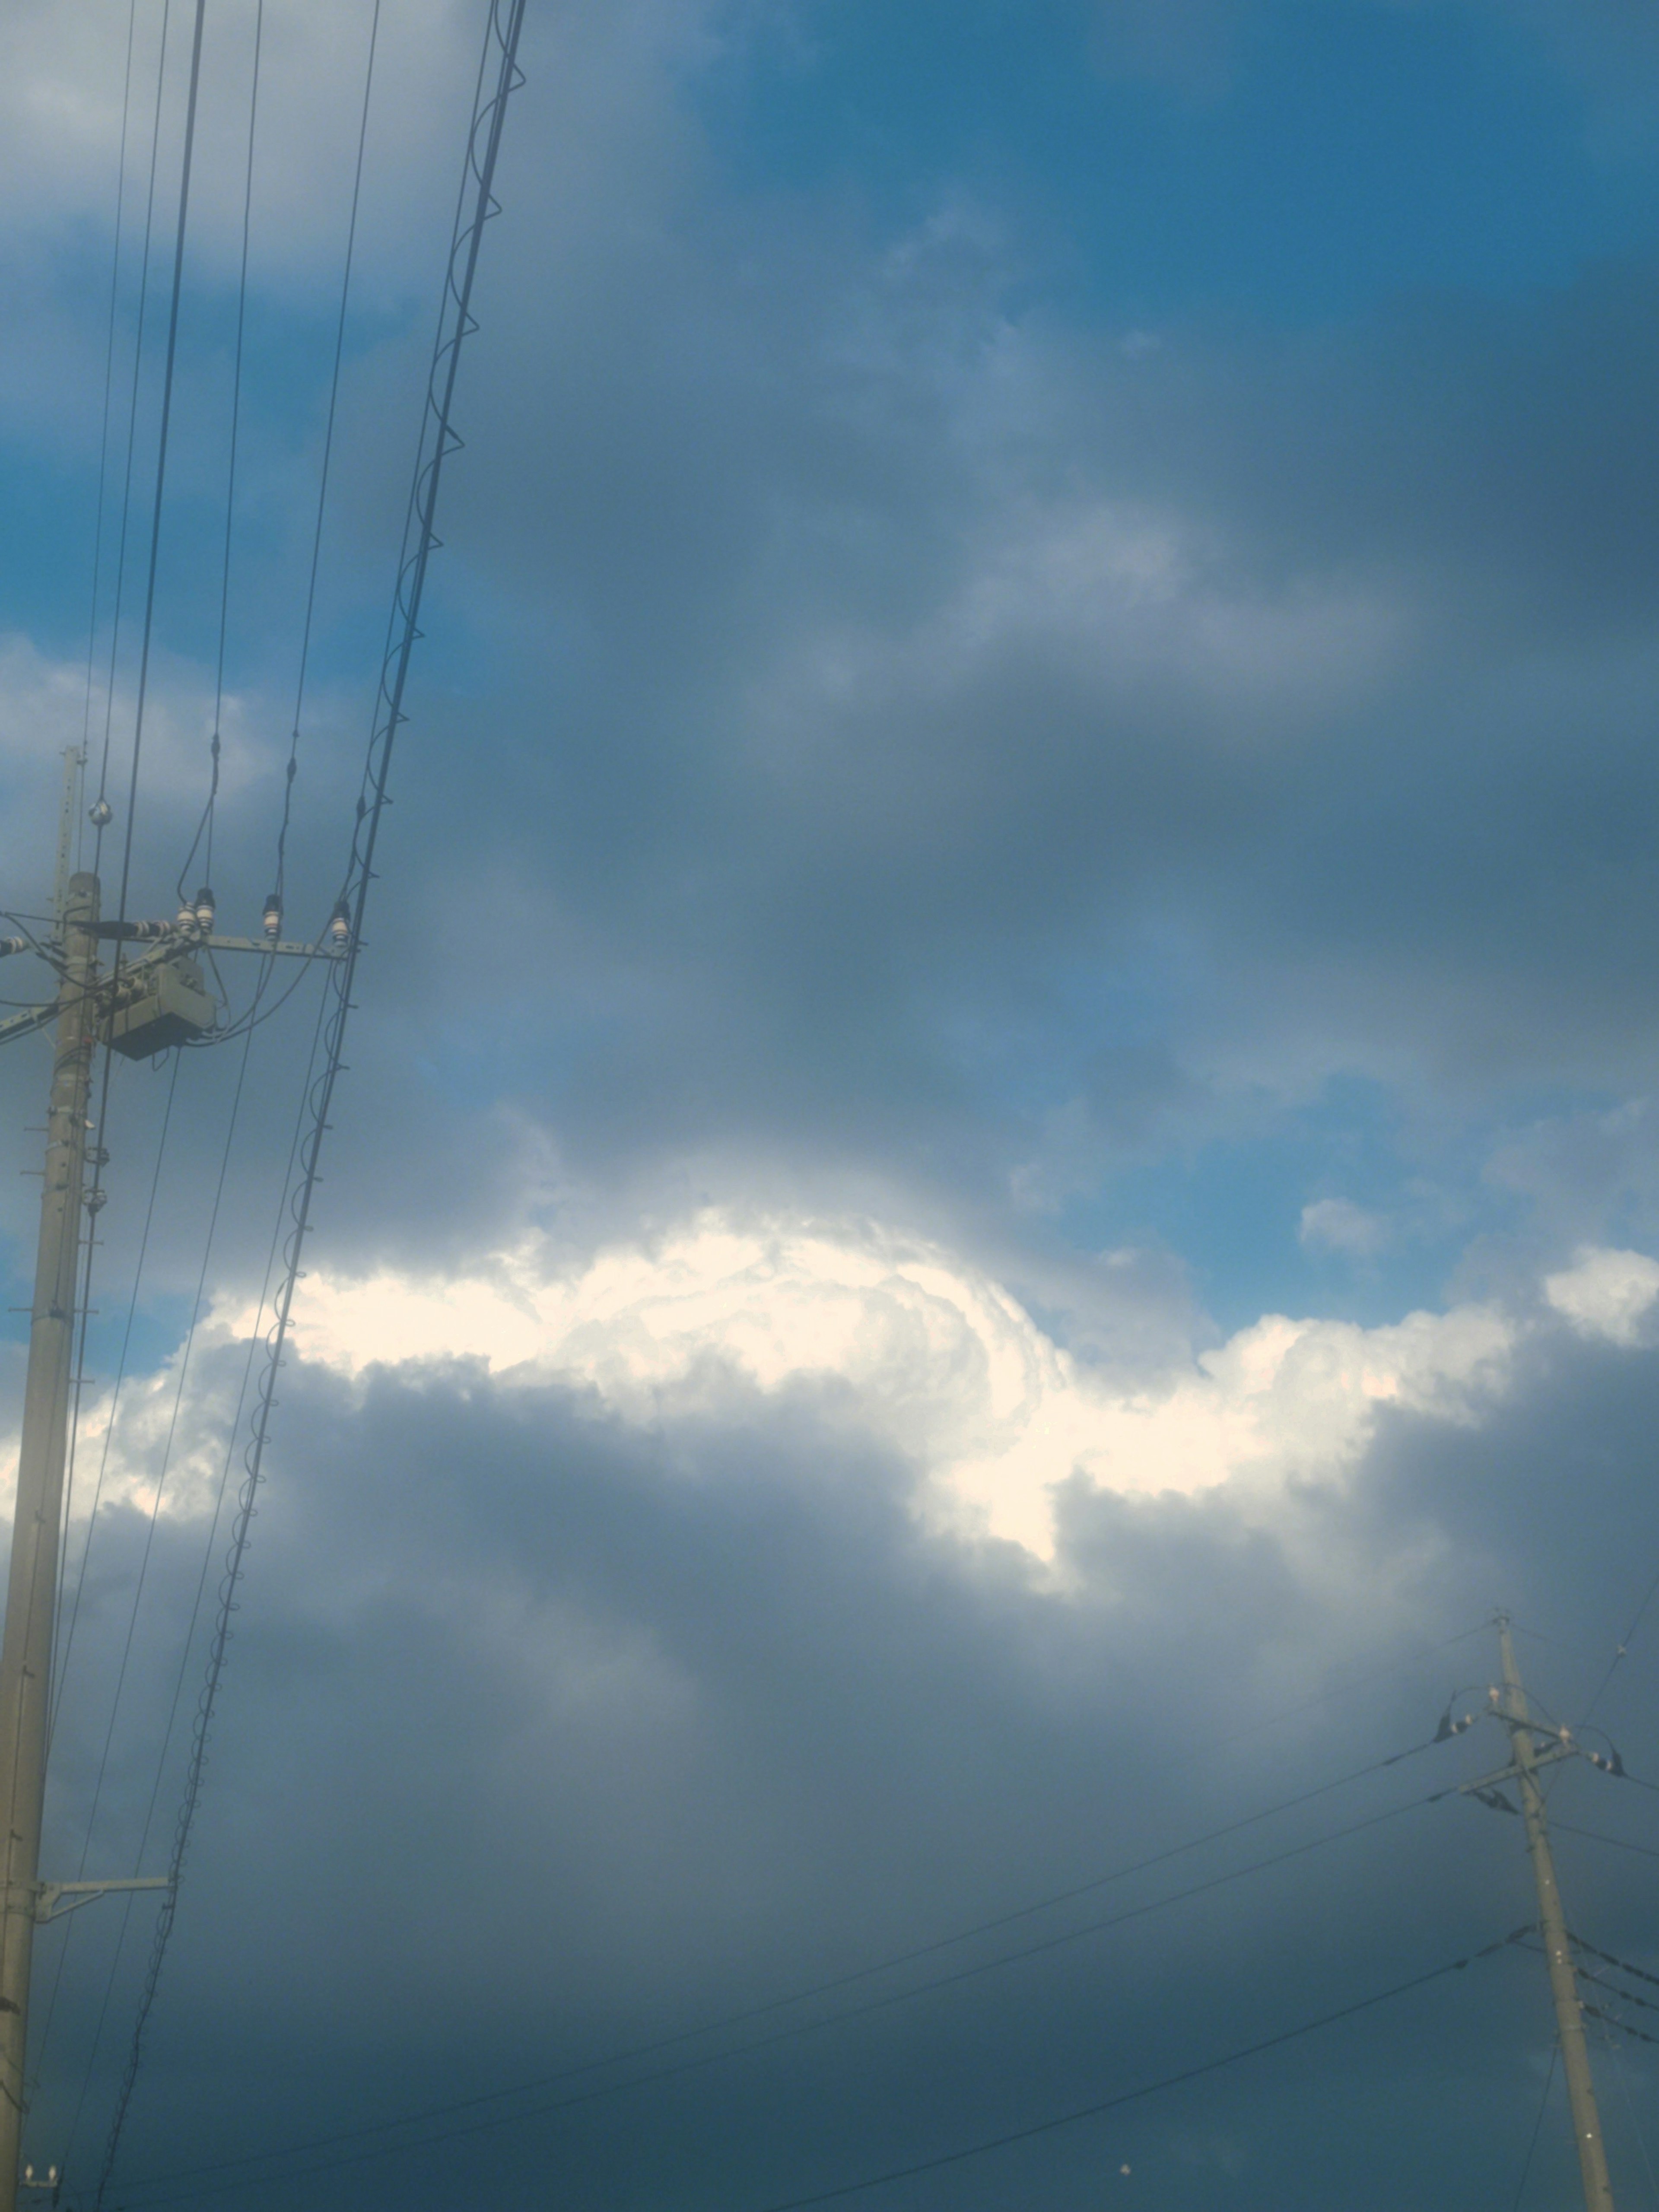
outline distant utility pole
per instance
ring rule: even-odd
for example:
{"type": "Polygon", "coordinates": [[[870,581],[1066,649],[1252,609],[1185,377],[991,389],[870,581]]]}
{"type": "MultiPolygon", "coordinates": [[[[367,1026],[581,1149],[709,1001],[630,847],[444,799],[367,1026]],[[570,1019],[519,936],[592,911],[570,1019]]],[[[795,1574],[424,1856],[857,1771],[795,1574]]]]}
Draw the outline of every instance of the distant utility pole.
{"type": "MultiPolygon", "coordinates": [[[[0,1024],[0,1043],[55,1024],[43,1188],[0,1674],[0,2212],[15,2212],[26,2100],[28,2008],[33,1929],[111,1891],[165,1890],[164,1878],[43,1883],[39,1874],[70,1394],[76,1345],[82,1215],[102,1206],[102,1189],[86,1190],[89,1098],[98,1046],[143,1059],[213,1030],[216,1012],[192,955],[202,949],[315,958],[343,957],[349,930],[337,908],[328,945],[283,943],[280,904],[266,900],[264,942],[213,936],[214,896],[205,888],[173,921],[109,922],[100,919],[99,878],[70,872],[83,756],[66,753],[52,929],[46,940],[0,937],[0,957],[39,951],[59,977],[54,999],[0,1024]],[[143,944],[147,949],[102,972],[98,950],[105,940],[143,944]]],[[[109,820],[102,802],[92,813],[100,828],[109,820]]]]}
{"type": "MultiPolygon", "coordinates": [[[[1462,1786],[1463,1791],[1512,1813],[1516,1809],[1502,1797],[1498,1786],[1508,1781],[1517,1784],[1539,1904],[1540,1919],[1587,2212],[1613,2212],[1613,2203],[1589,2063],[1576,1972],[1549,1840],[1544,1796],[1538,1778],[1540,1769],[1580,1753],[1568,1729],[1546,1728],[1533,1721],[1515,1656],[1509,1614],[1497,1614],[1504,1684],[1489,1691],[1490,1711],[1509,1732],[1511,1757],[1507,1766],[1462,1786]]],[[[1595,1764],[1622,1773],[1622,1765],[1592,1756],[1595,1764]]]]}

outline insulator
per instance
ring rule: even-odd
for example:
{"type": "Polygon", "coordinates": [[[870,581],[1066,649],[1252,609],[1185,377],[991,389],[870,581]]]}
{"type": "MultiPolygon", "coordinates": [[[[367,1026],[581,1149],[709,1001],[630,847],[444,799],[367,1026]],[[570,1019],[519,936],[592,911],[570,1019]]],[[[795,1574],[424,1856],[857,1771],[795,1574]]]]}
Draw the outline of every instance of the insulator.
{"type": "Polygon", "coordinates": [[[210,888],[204,885],[197,892],[193,910],[196,921],[204,931],[210,931],[215,919],[216,905],[214,895],[210,888]]]}
{"type": "Polygon", "coordinates": [[[267,938],[275,940],[280,937],[283,921],[283,907],[279,894],[274,890],[268,894],[264,905],[262,918],[264,932],[267,938]]]}
{"type": "Polygon", "coordinates": [[[0,958],[22,953],[29,949],[27,941],[21,938],[0,938],[0,958]]]}
{"type": "Polygon", "coordinates": [[[188,932],[193,930],[197,926],[195,908],[191,903],[186,902],[179,907],[177,917],[177,927],[188,932]]]}
{"type": "Polygon", "coordinates": [[[100,830],[107,827],[112,819],[112,810],[106,800],[100,797],[88,810],[88,817],[94,826],[100,830]]]}
{"type": "Polygon", "coordinates": [[[101,1188],[95,1188],[86,1194],[85,1203],[88,1212],[94,1213],[101,1209],[106,1202],[106,1195],[101,1188]]]}
{"type": "Polygon", "coordinates": [[[329,933],[336,944],[343,946],[349,942],[351,930],[351,916],[347,901],[343,897],[336,904],[330,919],[329,933]]]}

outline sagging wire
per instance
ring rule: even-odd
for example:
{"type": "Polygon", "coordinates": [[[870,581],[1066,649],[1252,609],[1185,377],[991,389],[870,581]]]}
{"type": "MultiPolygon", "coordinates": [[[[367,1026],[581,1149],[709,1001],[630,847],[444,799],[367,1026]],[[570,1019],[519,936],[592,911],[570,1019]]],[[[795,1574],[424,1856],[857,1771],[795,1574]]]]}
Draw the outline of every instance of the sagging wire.
{"type": "Polygon", "coordinates": [[[306,690],[333,444],[380,15],[381,0],[374,0],[331,380],[299,663],[289,752],[284,775],[282,815],[276,844],[275,897],[279,906],[285,889],[286,843],[290,824],[294,785],[297,774],[301,722],[306,690]]]}
{"type": "Polygon", "coordinates": [[[222,725],[228,633],[228,603],[241,398],[252,188],[262,52],[264,0],[256,1],[241,230],[237,310],[232,381],[232,404],[226,495],[209,795],[202,817],[179,875],[178,895],[181,903],[185,896],[185,883],[198,850],[205,844],[204,869],[210,884],[213,877],[213,840],[222,760],[222,725]]]}
{"type": "MultiPolygon", "coordinates": [[[[196,0],[161,394],[161,401],[131,756],[116,918],[126,920],[151,653],[173,394],[189,204],[198,112],[206,0],[196,0]]],[[[112,981],[119,975],[122,946],[118,939],[112,963],[112,981]]]]}
{"type": "MultiPolygon", "coordinates": [[[[1444,1798],[1450,1792],[1442,1790],[1393,1808],[1116,1913],[957,1969],[716,2049],[678,2059],[645,2073],[573,2092],[525,2108],[477,2116],[404,2142],[356,2149],[286,2175],[256,2174],[222,2186],[226,2189],[259,2186],[425,2148],[586,2106],[605,2098],[672,2081],[802,2037],[874,2017],[894,2008],[1146,1918],[1354,1836],[1444,1798]]],[[[264,2153],[248,2154],[193,2170],[129,2184],[129,2189],[160,2185],[356,2140],[394,2128],[420,2126],[512,2097],[534,2095],[601,2069],[616,2066],[840,1989],[945,1946],[941,1942],[717,2021],[501,2091],[487,2092],[392,2121],[373,2124],[264,2153]]],[[[1514,1942],[1535,1931],[1529,1927],[1504,1940],[1514,1942]]]]}
{"type": "Polygon", "coordinates": [[[106,794],[112,750],[115,687],[137,447],[137,419],[149,285],[149,277],[159,160],[159,151],[172,0],[163,0],[157,64],[155,101],[149,160],[143,239],[140,261],[137,311],[124,465],[120,531],[118,539],[98,791],[91,815],[95,832],[92,872],[100,872],[102,836],[113,816],[106,794]]]}
{"type": "Polygon", "coordinates": [[[443,461],[461,442],[451,426],[460,348],[474,326],[470,307],[484,225],[499,209],[492,190],[508,98],[523,81],[516,62],[526,0],[491,0],[417,452],[380,687],[382,710],[371,733],[343,897],[351,919],[346,953],[329,978],[333,1006],[325,1020],[325,1066],[310,1091],[310,1127],[301,1143],[283,1271],[257,1395],[243,1484],[196,1725],[167,1891],[163,1893],[130,2050],[94,2196],[94,2212],[103,2207],[143,2055],[144,2037],[177,1911],[179,1881],[199,1796],[202,1772],[276,1399],[333,1093],[343,1068],[343,1048],[393,744],[403,708],[427,569],[438,542],[434,522],[443,461]],[[492,56],[496,67],[489,99],[479,104],[492,56]]]}
{"type": "MultiPolygon", "coordinates": [[[[229,1427],[214,1510],[205,1540],[196,1593],[183,1644],[143,1825],[134,1856],[133,1873],[141,1873],[161,1795],[206,1584],[210,1571],[254,1357],[260,1340],[259,1322],[268,1298],[280,1235],[280,1210],[272,1234],[240,1387],[229,1427]]],[[[144,1555],[147,1566],[160,1500],[172,1454],[190,1356],[204,1300],[206,1282],[246,1079],[252,1037],[246,1036],[231,1104],[189,1328],[185,1340],[174,1400],[144,1555]]],[[[114,1994],[135,1901],[130,1893],[125,1899],[80,2089],[64,2143],[64,2168],[69,2169],[114,1994]]],[[[290,1166],[303,1128],[303,1112],[321,1029],[321,1001],[300,1097],[289,1157],[290,1166]]],[[[105,1773],[101,1763],[81,1856],[82,1875],[105,1773]]],[[[144,1577],[142,1565],[132,1617],[134,1626],[144,1577]]],[[[127,1650],[131,1652],[132,1629],[129,1627],[127,1650]]],[[[124,1680],[127,1657],[124,1655],[121,1674],[124,1680]]]]}
{"type": "MultiPolygon", "coordinates": [[[[97,622],[100,586],[120,264],[125,200],[126,158],[131,115],[137,0],[129,0],[122,116],[118,160],[118,183],[107,319],[106,353],[95,510],[85,690],[81,751],[83,763],[89,751],[95,676],[97,622]]],[[[84,824],[77,821],[77,854],[84,824]]]]}

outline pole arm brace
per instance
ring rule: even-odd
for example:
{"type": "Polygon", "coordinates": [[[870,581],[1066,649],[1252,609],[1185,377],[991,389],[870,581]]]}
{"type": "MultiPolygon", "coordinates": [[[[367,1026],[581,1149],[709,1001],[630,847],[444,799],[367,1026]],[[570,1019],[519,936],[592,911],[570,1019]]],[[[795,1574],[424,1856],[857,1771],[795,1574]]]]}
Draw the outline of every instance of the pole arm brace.
{"type": "Polygon", "coordinates": [[[46,1924],[109,1893],[148,1891],[170,1891],[173,1886],[169,1877],[156,1877],[45,1883],[37,1885],[34,1917],[38,1924],[46,1924]]]}
{"type": "MultiPolygon", "coordinates": [[[[1458,1794],[1473,1794],[1492,1788],[1503,1782],[1518,1778],[1522,1771],[1518,1762],[1512,1761],[1503,1768],[1458,1786],[1458,1794]]],[[[1563,1744],[1559,1742],[1538,1753],[1531,1764],[1534,1771],[1566,1758],[1582,1755],[1577,1744],[1563,1744]]]]}

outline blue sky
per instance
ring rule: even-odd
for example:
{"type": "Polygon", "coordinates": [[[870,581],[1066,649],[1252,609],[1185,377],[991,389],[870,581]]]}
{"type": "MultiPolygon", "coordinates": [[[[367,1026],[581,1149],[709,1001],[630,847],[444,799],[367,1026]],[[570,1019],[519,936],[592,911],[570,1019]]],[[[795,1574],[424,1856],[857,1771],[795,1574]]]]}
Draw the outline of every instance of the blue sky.
{"type": "MultiPolygon", "coordinates": [[[[1487,1613],[1511,1605],[1552,1708],[1580,1715],[1659,1568],[1649,1443],[1659,1391],[1659,33],[1626,0],[630,0],[530,9],[349,1048],[216,1779],[136,2108],[131,2173],[259,2152],[225,2203],[291,2201],[266,2149],[586,2062],[966,1927],[1431,1732],[1447,1689],[1493,1664],[1487,1613]]],[[[1401,1955],[1427,1967],[1527,1917],[1524,1869],[1465,1803],[1415,1853],[1378,1839],[1319,1847],[1231,1919],[1197,1905],[891,2027],[709,2070],[705,2094],[327,2169],[323,2205],[496,2203],[551,2172],[565,2202],[633,2212],[764,2208],[964,2139],[1139,2053],[1243,2041],[1266,2001],[1298,2019],[1386,1980],[1401,1955]]],[[[125,793],[184,77],[173,0],[143,346],[134,358],[159,0],[141,0],[116,256],[125,13],[112,0],[27,0],[0,30],[0,228],[15,307],[0,355],[0,884],[38,911],[61,748],[109,728],[112,790],[125,793]],[[113,568],[131,406],[133,496],[118,629],[113,568]]],[[[66,1680],[54,1848],[136,1856],[173,1682],[195,1679],[190,1595],[239,1443],[238,1397],[315,1004],[304,993],[258,1033],[234,1127],[225,1050],[122,1070],[72,1516],[85,1624],[66,1680]],[[112,1683],[135,1618],[119,1750],[100,1785],[112,1683]]],[[[1012,2162],[870,2194],[897,2212],[1008,2202],[1071,2211],[1127,2164],[1158,2212],[1389,2207],[1433,2166],[1462,2202],[1517,2179],[1544,2090],[1549,2025],[1517,1960],[1307,2047],[1307,2070],[1219,2075],[1119,2142],[1059,2136],[1012,2162]],[[1286,2176],[1285,2115],[1319,2114],[1299,2176],[1286,2176]]],[[[266,0],[222,713],[214,884],[227,922],[252,928],[271,878],[293,720],[370,6],[266,0]]],[[[474,66],[478,0],[384,0],[300,737],[288,879],[298,928],[320,926],[338,878],[367,732],[474,66]]],[[[205,796],[222,568],[252,0],[211,0],[158,571],[134,909],[165,913],[205,796]]],[[[42,2067],[39,2152],[96,2143],[120,2058],[94,2033],[106,1973],[125,2002],[144,1930],[86,1917],[42,2067]]],[[[1574,1844],[1570,1881],[1607,1948],[1659,1967],[1629,1792],[1570,1816],[1634,1848],[1574,1844]]],[[[1596,1715],[1659,1776],[1648,1619],[1596,1715]]],[[[0,1076],[20,1166],[45,1079],[34,1045],[8,1048],[0,1076]]],[[[33,1249],[29,1184],[0,1206],[0,1256],[17,1307],[33,1249]]],[[[1531,2175],[1540,2203],[1568,2176],[1557,2118],[1531,2175]]]]}

